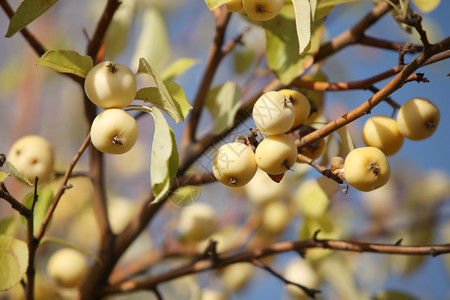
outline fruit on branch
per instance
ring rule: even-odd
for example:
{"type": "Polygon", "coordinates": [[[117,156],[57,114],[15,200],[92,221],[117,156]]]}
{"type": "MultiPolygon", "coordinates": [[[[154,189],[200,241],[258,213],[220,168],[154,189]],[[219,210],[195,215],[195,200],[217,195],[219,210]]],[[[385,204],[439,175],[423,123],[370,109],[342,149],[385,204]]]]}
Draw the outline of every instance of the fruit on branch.
{"type": "Polygon", "coordinates": [[[212,206],[208,204],[204,203],[196,203],[193,205],[189,206],[182,209],[179,220],[177,225],[177,229],[181,236],[182,240],[187,241],[201,241],[209,237],[213,233],[215,232],[216,226],[216,215],[214,210],[212,206]]]}
{"type": "Polygon", "coordinates": [[[243,288],[249,281],[254,271],[254,266],[250,263],[242,262],[240,263],[236,263],[228,266],[223,269],[222,280],[224,286],[227,291],[236,292],[243,288]]]}
{"type": "Polygon", "coordinates": [[[282,134],[278,135],[271,135],[260,142],[255,151],[256,162],[260,168],[268,174],[275,175],[283,174],[293,166],[296,161],[298,152],[294,141],[286,134],[282,134]]]}
{"type": "Polygon", "coordinates": [[[226,300],[226,296],[222,293],[219,291],[211,289],[205,289],[203,290],[202,290],[200,299],[205,300],[226,300]]]}
{"type": "Polygon", "coordinates": [[[131,70],[127,66],[117,63],[109,61],[105,61],[98,64],[89,71],[85,79],[84,87],[87,97],[96,105],[103,108],[123,108],[128,106],[135,98],[137,87],[135,76],[131,70]]]}
{"type": "Polygon", "coordinates": [[[390,165],[384,153],[380,149],[373,147],[362,147],[351,150],[345,159],[344,166],[344,175],[348,184],[361,191],[371,191],[381,187],[387,183],[390,177],[390,165]]]}
{"type": "Polygon", "coordinates": [[[430,137],[436,130],[440,120],[440,112],[437,106],[429,100],[422,98],[413,98],[402,105],[398,112],[397,117],[398,128],[402,135],[411,140],[421,140],[430,137]]]}
{"type": "Polygon", "coordinates": [[[284,0],[242,0],[243,7],[245,11],[249,18],[260,21],[266,21],[275,18],[281,10],[284,4],[284,0]]]}
{"type": "Polygon", "coordinates": [[[280,199],[287,195],[287,191],[286,180],[282,180],[278,183],[274,181],[269,177],[267,173],[262,170],[258,168],[257,172],[248,184],[244,185],[245,193],[251,202],[257,205],[264,205],[271,201],[280,199]]]}
{"type": "MultiPolygon", "coordinates": [[[[316,159],[322,154],[324,150],[326,145],[325,140],[322,138],[309,144],[298,149],[298,152],[312,159],[316,159]]],[[[316,129],[308,125],[304,125],[299,128],[300,137],[306,136],[307,135],[315,131],[316,131],[316,129]]]]}
{"type": "Polygon", "coordinates": [[[282,201],[272,201],[265,206],[263,211],[262,216],[261,228],[267,233],[273,235],[279,234],[284,231],[287,227],[290,221],[290,213],[287,204],[282,201]]]}
{"type": "Polygon", "coordinates": [[[35,183],[35,177],[39,177],[39,183],[44,183],[49,179],[53,171],[54,165],[54,158],[53,149],[50,143],[43,137],[36,135],[28,135],[19,139],[13,143],[7,156],[7,160],[31,183],[35,183]]]}
{"type": "Polygon", "coordinates": [[[290,129],[295,120],[295,111],[292,102],[281,93],[274,91],[269,91],[261,96],[255,103],[252,112],[253,120],[259,131],[265,134],[270,135],[282,134],[290,129]]]}
{"type": "Polygon", "coordinates": [[[91,132],[90,130],[92,144],[101,152],[112,154],[122,154],[130,150],[135,144],[137,140],[139,131],[137,123],[134,117],[127,112],[121,109],[107,109],[100,113],[94,120],[91,127],[91,132]]]}
{"type": "Polygon", "coordinates": [[[231,0],[227,2],[226,1],[225,5],[228,11],[233,12],[241,12],[244,10],[242,2],[242,0],[231,0]]]}
{"type": "Polygon", "coordinates": [[[235,142],[222,145],[217,151],[213,160],[212,170],[216,179],[227,186],[234,187],[239,187],[245,185],[252,179],[256,172],[257,168],[255,157],[255,155],[250,147],[242,143],[235,142]]]}
{"type": "Polygon", "coordinates": [[[55,283],[59,286],[69,288],[73,288],[79,286],[85,278],[89,270],[88,262],[83,254],[78,251],[71,248],[64,248],[53,253],[48,262],[47,267],[47,271],[50,276],[55,283]]]}
{"type": "Polygon", "coordinates": [[[369,118],[365,123],[362,130],[362,138],[364,142],[367,146],[375,147],[383,151],[386,156],[391,156],[398,152],[401,148],[404,142],[404,136],[400,132],[398,128],[397,122],[395,119],[385,116],[380,115],[369,118]]]}
{"type": "MultiPolygon", "coordinates": [[[[310,289],[314,289],[318,287],[320,283],[320,278],[318,274],[315,270],[312,265],[308,260],[301,258],[296,258],[288,262],[287,266],[284,273],[284,278],[295,283],[300,284],[305,287],[310,289]]],[[[288,291],[294,299],[309,299],[309,296],[305,293],[298,287],[293,285],[286,285],[288,291]]]]}
{"type": "Polygon", "coordinates": [[[283,95],[292,102],[294,108],[295,116],[295,120],[290,129],[296,128],[305,122],[308,118],[311,112],[311,106],[309,101],[307,97],[301,93],[297,91],[290,89],[284,89],[277,91],[283,95]]]}

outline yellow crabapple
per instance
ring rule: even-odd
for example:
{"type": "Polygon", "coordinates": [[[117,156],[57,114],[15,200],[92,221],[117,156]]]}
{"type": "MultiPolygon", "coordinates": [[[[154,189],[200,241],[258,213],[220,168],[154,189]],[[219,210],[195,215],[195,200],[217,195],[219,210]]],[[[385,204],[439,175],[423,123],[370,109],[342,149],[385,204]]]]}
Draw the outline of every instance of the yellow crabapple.
{"type": "MultiPolygon", "coordinates": [[[[318,274],[315,270],[310,262],[305,259],[301,258],[296,258],[290,261],[289,261],[285,270],[284,275],[286,279],[304,286],[311,289],[314,289],[318,287],[320,282],[320,278],[318,274]]],[[[287,285],[287,289],[291,296],[295,299],[307,299],[310,297],[303,292],[300,288],[292,285],[287,285]]]]}
{"type": "Polygon", "coordinates": [[[255,155],[250,147],[242,143],[235,142],[222,145],[217,151],[214,157],[212,168],[215,178],[222,183],[231,187],[239,187],[248,183],[253,177],[257,170],[257,166],[255,158],[255,155]]]}
{"type": "Polygon", "coordinates": [[[137,85],[135,76],[131,70],[126,66],[115,62],[107,61],[98,64],[89,71],[85,79],[84,87],[87,97],[96,105],[103,108],[123,108],[128,106],[134,99],[136,95],[137,85]]]}
{"type": "Polygon", "coordinates": [[[57,285],[62,287],[73,288],[78,286],[82,283],[86,276],[89,270],[89,266],[85,256],[78,251],[71,248],[62,248],[51,255],[47,265],[47,272],[57,285]]]}
{"type": "Polygon", "coordinates": [[[100,113],[94,120],[91,127],[91,132],[90,130],[92,144],[101,152],[112,154],[122,154],[128,151],[133,147],[137,140],[139,132],[137,123],[134,117],[127,112],[121,109],[107,109],[100,113]]]}
{"type": "Polygon", "coordinates": [[[242,2],[242,0],[229,0],[229,1],[225,3],[225,5],[228,11],[233,12],[241,12],[244,10],[242,2]]]}
{"type": "Polygon", "coordinates": [[[271,135],[260,142],[256,149],[255,153],[256,161],[259,167],[268,174],[275,175],[283,174],[293,166],[297,159],[298,152],[294,141],[286,134],[280,134],[278,135],[271,135]]]}
{"type": "Polygon", "coordinates": [[[347,183],[358,190],[367,192],[379,188],[387,183],[390,177],[391,172],[389,163],[384,153],[376,147],[362,147],[351,150],[345,159],[343,172],[347,183]]]}
{"type": "Polygon", "coordinates": [[[308,118],[311,112],[311,106],[309,101],[307,97],[301,93],[297,91],[290,89],[284,89],[277,91],[283,95],[292,102],[294,108],[295,116],[295,120],[291,128],[292,129],[297,127],[304,123],[308,118]]]}
{"type": "Polygon", "coordinates": [[[251,202],[257,205],[264,205],[269,202],[273,200],[277,200],[284,197],[287,193],[288,189],[287,190],[286,180],[281,180],[280,182],[276,182],[271,179],[268,174],[259,168],[258,169],[254,176],[250,181],[250,182],[243,186],[245,193],[251,202]]]}
{"type": "Polygon", "coordinates": [[[367,146],[375,147],[383,151],[386,156],[391,156],[398,152],[401,148],[404,142],[404,136],[400,132],[398,128],[397,122],[395,119],[385,116],[380,115],[369,118],[365,123],[362,130],[362,138],[364,142],[367,146]]]}
{"type": "Polygon", "coordinates": [[[262,21],[266,21],[275,18],[281,10],[284,4],[284,0],[242,0],[243,7],[248,17],[254,20],[262,21]]]}
{"type": "Polygon", "coordinates": [[[183,239],[187,241],[200,241],[205,239],[209,237],[215,231],[216,227],[216,220],[217,218],[214,210],[212,206],[208,204],[204,203],[196,203],[193,205],[189,206],[182,209],[177,225],[177,229],[180,233],[183,239]]]}

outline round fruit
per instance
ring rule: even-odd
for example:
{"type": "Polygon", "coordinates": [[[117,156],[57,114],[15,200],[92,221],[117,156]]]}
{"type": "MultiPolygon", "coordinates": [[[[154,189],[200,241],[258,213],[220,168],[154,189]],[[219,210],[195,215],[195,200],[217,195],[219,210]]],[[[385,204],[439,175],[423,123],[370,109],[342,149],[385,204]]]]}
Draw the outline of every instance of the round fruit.
{"type": "MultiPolygon", "coordinates": [[[[299,284],[311,289],[314,289],[318,287],[320,282],[320,278],[318,274],[314,269],[310,262],[304,259],[295,259],[288,262],[284,275],[286,279],[299,284]]],[[[287,285],[287,289],[294,299],[308,299],[309,297],[298,287],[291,285],[287,285]]]]}
{"type": "Polygon", "coordinates": [[[229,0],[229,1],[225,3],[225,5],[228,11],[233,12],[241,12],[244,10],[242,2],[242,0],[229,0]]]}
{"type": "Polygon", "coordinates": [[[214,210],[211,205],[203,203],[197,203],[182,209],[178,223],[177,228],[181,235],[184,240],[200,241],[205,239],[209,237],[215,231],[216,225],[215,221],[216,219],[216,215],[214,210]]]}
{"type": "Polygon", "coordinates": [[[137,140],[139,131],[137,123],[133,116],[132,116],[127,112],[121,109],[107,109],[99,114],[94,120],[91,127],[91,140],[93,145],[101,152],[112,154],[122,154],[128,151],[133,147],[137,140]]]}
{"type": "Polygon", "coordinates": [[[257,172],[248,184],[244,185],[244,189],[247,196],[251,202],[257,205],[264,205],[269,202],[273,200],[277,200],[287,195],[287,191],[286,180],[282,180],[278,183],[274,181],[269,177],[267,173],[258,168],[257,172]]]}
{"type": "Polygon", "coordinates": [[[290,100],[286,98],[282,93],[271,91],[264,94],[255,102],[252,113],[254,122],[260,132],[270,135],[282,134],[290,129],[295,119],[295,114],[293,106],[290,100]]]}
{"type": "Polygon", "coordinates": [[[86,76],[84,86],[87,97],[96,105],[103,108],[123,108],[128,106],[135,98],[137,87],[135,76],[131,70],[127,66],[117,63],[109,61],[105,61],[98,64],[91,69],[86,76]]]}
{"type": "Polygon", "coordinates": [[[261,226],[264,231],[270,234],[278,234],[285,230],[290,221],[290,213],[286,203],[279,201],[274,201],[267,204],[264,208],[262,215],[262,219],[261,226]]]}
{"type": "Polygon", "coordinates": [[[298,152],[295,143],[288,135],[281,134],[279,135],[273,135],[266,138],[257,146],[255,153],[256,161],[259,167],[268,174],[275,175],[283,174],[293,166],[296,161],[298,152]]]}
{"type": "Polygon", "coordinates": [[[363,147],[352,150],[345,159],[344,166],[344,172],[345,178],[348,184],[361,191],[370,191],[379,188],[387,183],[390,177],[390,165],[384,153],[376,147],[363,147]]]}
{"type": "Polygon", "coordinates": [[[248,16],[252,19],[260,21],[266,21],[272,19],[278,15],[282,8],[284,4],[284,0],[242,0],[244,10],[248,16]]]}
{"type": "Polygon", "coordinates": [[[427,138],[433,134],[437,128],[440,120],[440,110],[430,101],[423,98],[413,98],[404,104],[398,111],[397,118],[398,128],[402,135],[411,140],[421,140],[427,138]]]}
{"type": "MultiPolygon", "coordinates": [[[[324,150],[326,145],[325,140],[322,138],[318,140],[309,144],[298,149],[298,152],[304,155],[313,160],[318,158],[322,154],[324,150]]],[[[315,131],[316,129],[312,127],[307,125],[304,125],[299,128],[300,137],[302,137],[315,131]]]]}
{"type": "Polygon", "coordinates": [[[389,156],[394,154],[398,152],[401,148],[403,144],[404,140],[403,136],[400,132],[397,125],[397,121],[389,117],[380,115],[369,118],[364,125],[362,131],[362,138],[364,142],[367,146],[375,147],[383,151],[385,155],[389,156]]]}
{"type": "Polygon", "coordinates": [[[35,177],[38,177],[40,183],[46,182],[49,178],[53,171],[54,163],[54,156],[52,147],[46,139],[40,136],[34,135],[29,135],[21,138],[12,145],[8,155],[7,156],[7,160],[31,183],[35,183],[35,177]]]}
{"type": "Polygon", "coordinates": [[[70,248],[64,248],[55,252],[50,258],[47,265],[47,270],[50,277],[54,280],[57,285],[64,287],[71,288],[79,286],[85,278],[89,270],[89,267],[87,261],[84,256],[80,252],[70,248]]]}
{"type": "Polygon", "coordinates": [[[225,185],[232,187],[237,187],[245,185],[252,179],[256,172],[257,166],[255,159],[255,155],[251,149],[251,148],[242,143],[232,142],[221,146],[216,153],[213,162],[212,168],[215,178],[225,185]]]}
{"type": "Polygon", "coordinates": [[[297,127],[305,122],[308,118],[311,112],[311,106],[308,98],[301,93],[297,91],[289,89],[283,89],[278,91],[280,93],[284,95],[288,99],[292,102],[294,108],[295,116],[295,120],[291,128],[292,129],[297,127]]]}

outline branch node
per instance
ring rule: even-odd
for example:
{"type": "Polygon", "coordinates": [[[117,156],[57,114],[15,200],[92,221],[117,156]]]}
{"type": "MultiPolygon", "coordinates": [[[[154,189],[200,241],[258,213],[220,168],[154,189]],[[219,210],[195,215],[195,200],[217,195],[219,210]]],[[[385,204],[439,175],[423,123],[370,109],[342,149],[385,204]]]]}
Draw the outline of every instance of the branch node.
{"type": "Polygon", "coordinates": [[[318,234],[320,233],[321,229],[319,229],[315,231],[313,235],[313,240],[317,242],[319,242],[322,240],[318,239],[318,234]]]}
{"type": "Polygon", "coordinates": [[[394,245],[397,246],[401,246],[402,242],[403,242],[403,238],[400,238],[400,239],[396,241],[394,245]]]}

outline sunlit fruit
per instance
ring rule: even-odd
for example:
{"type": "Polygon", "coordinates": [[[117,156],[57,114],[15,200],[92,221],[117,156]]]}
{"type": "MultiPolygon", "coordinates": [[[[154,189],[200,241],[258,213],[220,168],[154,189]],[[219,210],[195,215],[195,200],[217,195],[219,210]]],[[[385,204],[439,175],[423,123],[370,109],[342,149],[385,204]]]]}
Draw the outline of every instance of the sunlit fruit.
{"type": "Polygon", "coordinates": [[[386,184],[390,177],[390,165],[384,153],[376,147],[362,147],[351,150],[345,159],[344,166],[344,175],[348,184],[361,191],[369,191],[374,190],[386,184]]]}
{"type": "Polygon", "coordinates": [[[362,130],[362,138],[364,142],[367,146],[375,147],[383,151],[386,156],[390,156],[398,152],[401,148],[404,142],[404,136],[400,132],[398,128],[397,121],[389,117],[380,115],[369,118],[365,123],[362,130]]]}
{"type": "Polygon", "coordinates": [[[276,175],[283,174],[293,166],[296,161],[298,153],[295,143],[288,135],[284,134],[272,135],[262,140],[257,147],[255,153],[256,161],[259,167],[268,174],[276,175]]]}
{"type": "Polygon", "coordinates": [[[243,6],[246,13],[250,18],[255,20],[262,21],[266,21],[272,19],[278,15],[282,8],[284,4],[284,0],[242,0],[243,6]]]}
{"type": "Polygon", "coordinates": [[[36,135],[28,135],[19,139],[12,145],[6,159],[31,183],[34,183],[36,175],[39,179],[39,183],[43,183],[47,181],[54,170],[54,156],[51,144],[43,137],[36,135]]]}
{"type": "MultiPolygon", "coordinates": [[[[322,154],[324,150],[326,145],[325,140],[321,138],[298,149],[298,152],[304,155],[313,160],[319,158],[321,154],[322,154]]],[[[317,129],[307,125],[306,125],[299,127],[300,137],[302,137],[315,131],[317,129]]]]}
{"type": "Polygon", "coordinates": [[[234,142],[222,145],[217,151],[213,160],[212,168],[215,178],[225,185],[232,187],[238,187],[247,184],[253,177],[257,170],[257,166],[254,153],[251,148],[242,143],[234,142]]]}
{"type": "Polygon", "coordinates": [[[64,287],[71,288],[79,286],[85,278],[89,270],[89,266],[85,256],[78,251],[71,248],[64,248],[53,253],[48,262],[47,269],[48,273],[57,285],[64,287]]]}
{"type": "Polygon", "coordinates": [[[262,95],[255,103],[252,112],[254,122],[260,132],[269,135],[281,134],[289,130],[294,122],[295,118],[295,111],[292,102],[282,94],[273,90],[262,95]]]}
{"type": "Polygon", "coordinates": [[[242,0],[231,0],[227,2],[226,1],[225,5],[228,11],[233,12],[241,12],[244,10],[242,2],[242,0]]]}
{"type": "Polygon", "coordinates": [[[135,98],[137,87],[135,75],[133,73],[127,66],[117,63],[109,61],[105,61],[98,64],[89,71],[85,79],[84,87],[87,97],[96,105],[103,108],[123,108],[129,105],[135,98]]]}
{"type": "MultiPolygon", "coordinates": [[[[287,266],[284,273],[284,277],[288,280],[300,284],[305,287],[311,289],[317,288],[320,282],[320,278],[319,276],[312,266],[310,262],[305,259],[297,258],[288,262],[287,266]]],[[[287,289],[291,296],[295,299],[309,299],[308,295],[298,287],[291,285],[287,285],[287,289]]]]}
{"type": "Polygon", "coordinates": [[[400,107],[397,117],[398,128],[402,135],[411,140],[421,140],[430,137],[436,130],[440,120],[440,112],[437,106],[429,100],[422,98],[413,98],[400,107]]]}
{"type": "Polygon", "coordinates": [[[223,269],[222,280],[224,286],[227,291],[237,291],[243,288],[250,278],[253,273],[254,269],[253,265],[249,263],[244,262],[242,263],[237,263],[230,265],[223,269]]]}
{"type": "Polygon", "coordinates": [[[91,141],[95,148],[102,152],[112,154],[122,154],[128,151],[133,147],[137,140],[139,131],[137,123],[134,117],[127,112],[121,109],[107,109],[100,113],[94,120],[92,124],[90,133],[91,135],[91,141]]]}
{"type": "Polygon", "coordinates": [[[290,221],[290,213],[287,204],[281,201],[274,201],[267,204],[264,208],[262,213],[262,217],[261,228],[266,232],[270,234],[278,234],[285,230],[288,225],[290,221]]]}
{"type": "Polygon", "coordinates": [[[282,180],[278,183],[274,181],[269,177],[267,173],[262,170],[258,168],[257,172],[251,180],[243,187],[246,195],[252,203],[259,205],[264,205],[273,200],[278,200],[284,197],[288,193],[288,189],[286,185],[286,180],[282,180]]]}
{"type": "Polygon", "coordinates": [[[307,120],[311,112],[311,106],[309,101],[307,97],[301,93],[297,91],[289,89],[284,89],[277,91],[283,95],[292,102],[294,108],[295,116],[295,120],[291,128],[296,128],[307,120]]]}
{"type": "Polygon", "coordinates": [[[188,241],[200,241],[205,239],[209,237],[215,231],[216,225],[216,215],[214,210],[212,206],[208,204],[204,203],[196,203],[192,205],[184,208],[183,207],[180,215],[178,223],[177,228],[183,240],[188,241]]]}

